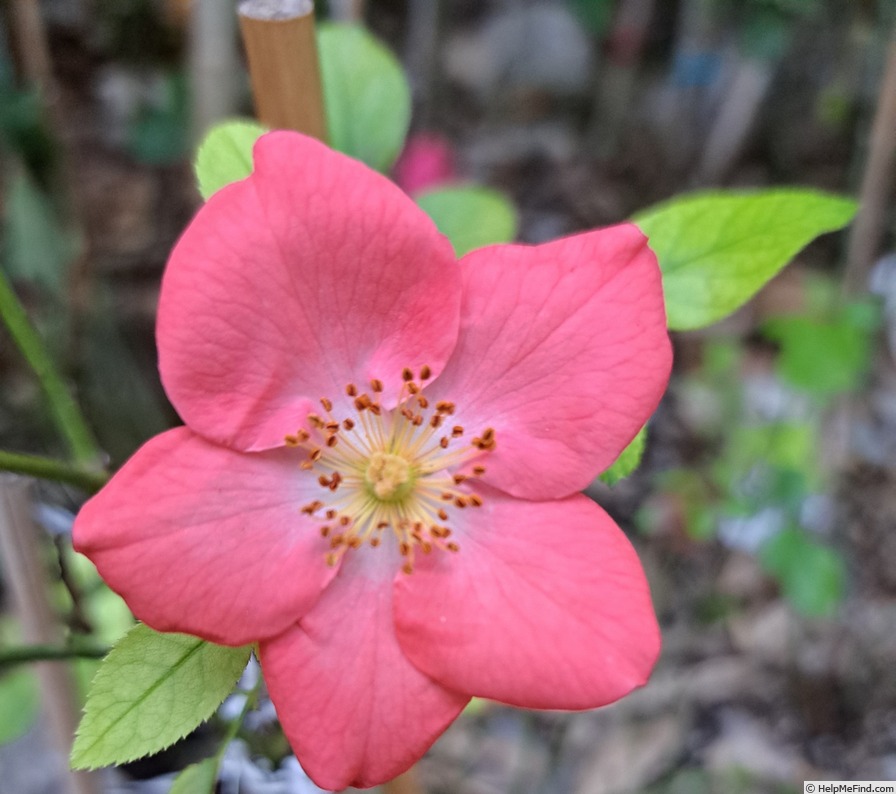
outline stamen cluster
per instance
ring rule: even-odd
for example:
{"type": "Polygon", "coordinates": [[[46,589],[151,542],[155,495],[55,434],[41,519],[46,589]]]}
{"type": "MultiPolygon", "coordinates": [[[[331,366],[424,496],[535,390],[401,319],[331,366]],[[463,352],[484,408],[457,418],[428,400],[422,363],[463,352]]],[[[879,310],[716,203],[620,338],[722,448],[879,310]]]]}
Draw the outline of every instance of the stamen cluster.
{"type": "Polygon", "coordinates": [[[470,482],[486,473],[481,458],[495,447],[495,430],[489,427],[470,439],[463,425],[450,422],[457,407],[447,399],[431,403],[424,393],[425,384],[431,377],[431,369],[424,365],[417,378],[409,367],[402,371],[402,386],[394,410],[382,407],[383,382],[374,378],[364,392],[351,382],[345,388],[344,415],[336,416],[333,399],[321,397],[322,414],[309,413],[305,427],[286,437],[286,444],[306,452],[299,468],[315,477],[322,493],[301,508],[302,512],[321,521],[320,534],[331,542],[326,562],[335,566],[348,549],[380,545],[384,531],[390,528],[396,537],[406,573],[413,572],[415,548],[428,555],[434,548],[455,553],[460,549],[449,526],[454,511],[482,507],[482,497],[470,489],[470,482]]]}

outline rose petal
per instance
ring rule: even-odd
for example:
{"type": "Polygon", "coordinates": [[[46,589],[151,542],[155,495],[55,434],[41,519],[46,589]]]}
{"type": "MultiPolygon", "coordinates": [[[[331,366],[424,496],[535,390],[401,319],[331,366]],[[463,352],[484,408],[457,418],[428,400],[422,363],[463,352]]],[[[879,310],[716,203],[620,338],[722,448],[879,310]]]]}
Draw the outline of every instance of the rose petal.
{"type": "Polygon", "coordinates": [[[556,502],[530,503],[495,492],[488,492],[485,505],[470,513],[459,539],[460,551],[421,556],[413,574],[395,580],[396,627],[401,648],[419,669],[453,690],[529,708],[586,709],[610,703],[645,683],[659,653],[659,633],[643,571],[630,543],[603,510],[581,494],[556,502]]]}
{"type": "Polygon", "coordinates": [[[396,185],[357,162],[297,133],[277,132],[262,137],[255,146],[255,173],[215,194],[199,212],[174,249],[162,284],[157,331],[161,376],[170,400],[188,425],[207,438],[248,451],[280,445],[285,434],[295,431],[319,397],[338,399],[349,380],[363,385],[377,377],[394,393],[404,367],[416,369],[425,364],[438,373],[457,339],[459,281],[451,246],[419,208],[396,185]]]}
{"type": "Polygon", "coordinates": [[[371,577],[364,570],[364,557],[389,555],[390,548],[366,548],[350,551],[340,573],[299,627],[260,645],[260,657],[267,686],[285,732],[307,774],[322,788],[340,790],[349,785],[368,787],[392,779],[410,767],[456,717],[470,699],[448,691],[418,671],[403,655],[396,642],[392,611],[391,577],[401,563],[392,548],[393,564],[371,577]]]}
{"type": "Polygon", "coordinates": [[[183,427],[155,436],[129,460],[102,491],[86,503],[78,515],[73,530],[74,548],[90,557],[109,586],[123,597],[136,616],[157,630],[186,632],[221,644],[240,645],[282,632],[309,609],[335,572],[326,562],[326,544],[320,536],[319,525],[299,513],[303,500],[295,453],[284,451],[243,454],[209,443],[183,427]]]}
{"type": "Polygon", "coordinates": [[[490,426],[496,430],[497,447],[487,456],[485,481],[515,495],[533,499],[559,498],[581,490],[601,471],[611,464],[655,410],[668,379],[671,362],[659,267],[643,236],[633,225],[622,225],[533,247],[516,245],[494,246],[472,252],[461,260],[464,293],[459,341],[452,359],[426,394],[456,403],[458,423],[474,434],[490,426]]]}

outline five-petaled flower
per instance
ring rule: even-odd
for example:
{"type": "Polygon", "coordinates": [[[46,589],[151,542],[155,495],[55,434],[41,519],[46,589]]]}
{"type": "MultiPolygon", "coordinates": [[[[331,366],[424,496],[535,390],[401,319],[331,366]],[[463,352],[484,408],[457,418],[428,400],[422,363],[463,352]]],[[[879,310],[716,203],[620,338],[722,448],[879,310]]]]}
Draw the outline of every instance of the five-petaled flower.
{"type": "Polygon", "coordinates": [[[449,243],[415,204],[386,178],[302,135],[277,131],[258,140],[253,175],[212,195],[175,246],[163,280],[157,330],[162,384],[186,424],[150,440],[81,511],[74,529],[75,542],[141,620],[160,631],[181,631],[230,646],[256,642],[265,679],[288,738],[309,775],[322,787],[369,786],[396,776],[418,758],[475,695],[533,709],[586,709],[612,702],[646,681],[659,651],[659,634],[645,577],[632,547],[611,519],[580,491],[619,454],[654,410],[667,381],[671,358],[657,261],[636,226],[622,225],[537,246],[499,245],[475,251],[456,262],[449,243]]]}

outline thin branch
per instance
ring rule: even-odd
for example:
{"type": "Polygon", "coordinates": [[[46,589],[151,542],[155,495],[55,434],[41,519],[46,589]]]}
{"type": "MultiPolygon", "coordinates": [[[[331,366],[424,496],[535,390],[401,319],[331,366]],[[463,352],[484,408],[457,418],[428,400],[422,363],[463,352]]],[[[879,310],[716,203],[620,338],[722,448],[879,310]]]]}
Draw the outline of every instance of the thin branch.
{"type": "Polygon", "coordinates": [[[96,464],[101,458],[101,453],[92,431],[55,365],[43,342],[30,321],[24,308],[4,275],[0,271],[0,316],[25,359],[38,378],[50,406],[52,415],[59,431],[65,440],[76,463],[90,465],[96,464]]]}
{"type": "Polygon", "coordinates": [[[10,648],[4,648],[0,653],[0,668],[21,664],[46,661],[69,661],[77,659],[100,659],[106,656],[110,649],[106,647],[94,646],[80,646],[29,645],[10,648]]]}
{"type": "Polygon", "coordinates": [[[102,488],[109,479],[109,475],[103,472],[74,465],[52,458],[0,450],[0,470],[74,485],[92,494],[102,488]]]}

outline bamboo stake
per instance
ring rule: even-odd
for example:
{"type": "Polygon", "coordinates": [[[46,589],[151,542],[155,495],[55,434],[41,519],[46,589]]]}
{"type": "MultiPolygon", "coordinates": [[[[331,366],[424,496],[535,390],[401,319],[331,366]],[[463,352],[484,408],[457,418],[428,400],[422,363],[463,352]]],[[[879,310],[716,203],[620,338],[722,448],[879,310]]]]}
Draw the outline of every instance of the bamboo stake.
{"type": "Polygon", "coordinates": [[[894,29],[889,45],[886,65],[870,137],[869,150],[859,195],[860,208],[852,228],[848,246],[846,270],[844,276],[844,290],[848,293],[856,293],[865,290],[869,270],[879,249],[885,226],[887,198],[892,187],[896,157],[896,29],[894,29]]]}
{"type": "Polygon", "coordinates": [[[246,50],[257,115],[262,124],[272,128],[295,130],[326,141],[327,133],[320,74],[314,30],[313,0],[244,0],[239,7],[240,26],[246,50]]]}
{"type": "MultiPolygon", "coordinates": [[[[31,482],[23,478],[0,474],[0,560],[3,564],[4,581],[9,586],[21,625],[23,640],[28,644],[62,646],[61,631],[48,597],[51,584],[45,570],[35,527],[30,515],[32,500],[31,482]]],[[[34,665],[40,684],[44,710],[47,717],[54,746],[60,757],[67,760],[79,718],[74,679],[68,666],[49,661],[34,665]]],[[[96,773],[69,772],[65,763],[66,776],[63,780],[67,794],[100,794],[100,784],[96,773]]]]}

